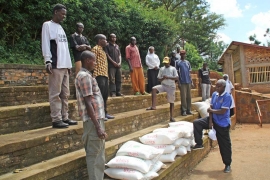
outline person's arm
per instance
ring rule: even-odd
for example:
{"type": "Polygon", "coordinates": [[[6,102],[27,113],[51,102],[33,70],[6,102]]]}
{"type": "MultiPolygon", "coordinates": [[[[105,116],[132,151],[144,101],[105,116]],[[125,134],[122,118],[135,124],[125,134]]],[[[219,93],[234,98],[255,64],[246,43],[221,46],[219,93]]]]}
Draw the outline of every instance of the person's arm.
{"type": "Polygon", "coordinates": [[[162,67],[159,71],[159,72],[157,77],[159,82],[162,82],[164,79],[165,81],[165,79],[162,74],[162,67]]]}
{"type": "Polygon", "coordinates": [[[108,60],[115,66],[113,67],[119,67],[117,63],[110,57],[108,51],[109,53],[108,48],[108,47],[107,45],[104,49],[108,60]]]}
{"type": "Polygon", "coordinates": [[[91,47],[89,42],[87,38],[85,36],[84,38],[85,40],[85,44],[83,44],[86,49],[87,50],[91,51],[91,47]]]}
{"type": "Polygon", "coordinates": [[[201,74],[202,74],[201,71],[203,70],[199,69],[198,72],[199,86],[201,85],[202,80],[201,77],[202,79],[201,74]]]}
{"type": "Polygon", "coordinates": [[[221,106],[221,109],[213,109],[211,105],[210,108],[207,110],[209,113],[218,114],[220,115],[226,113],[227,110],[230,109],[231,103],[232,103],[231,96],[227,96],[223,98],[223,102],[221,106]]]}
{"type": "Polygon", "coordinates": [[[156,62],[157,60],[155,69],[159,69],[160,64],[160,60],[158,56],[157,57],[156,62]]]}
{"type": "Polygon", "coordinates": [[[130,57],[130,51],[128,47],[127,46],[125,50],[126,54],[126,60],[128,63],[128,67],[129,65],[130,72],[133,72],[133,68],[132,68],[131,64],[130,60],[131,62],[130,57]]]}
{"type": "Polygon", "coordinates": [[[48,23],[44,23],[42,27],[42,52],[44,59],[44,61],[47,73],[52,74],[52,59],[51,61],[52,56],[50,48],[50,36],[49,27],[48,23]]]}
{"type": "Polygon", "coordinates": [[[151,69],[153,69],[155,66],[152,64],[151,63],[149,58],[147,54],[146,56],[146,60],[144,61],[146,61],[146,65],[151,69]]]}

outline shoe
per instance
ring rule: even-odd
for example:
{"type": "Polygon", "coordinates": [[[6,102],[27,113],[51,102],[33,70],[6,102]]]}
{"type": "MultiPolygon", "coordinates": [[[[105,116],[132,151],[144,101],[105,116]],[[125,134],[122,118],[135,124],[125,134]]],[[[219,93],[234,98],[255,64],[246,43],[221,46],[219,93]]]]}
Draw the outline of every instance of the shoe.
{"type": "Polygon", "coordinates": [[[63,120],[63,122],[69,125],[77,125],[78,123],[79,122],[69,119],[65,120],[63,120]]]}
{"type": "Polygon", "coordinates": [[[106,117],[102,120],[107,121],[108,121],[108,117],[107,119],[106,117]]]}
{"type": "Polygon", "coordinates": [[[176,122],[174,118],[170,118],[170,122],[176,122]]]}
{"type": "Polygon", "coordinates": [[[226,165],[224,171],[224,173],[228,173],[232,170],[231,169],[230,165],[226,165]]]}
{"type": "Polygon", "coordinates": [[[116,96],[124,96],[124,94],[118,93],[116,93],[116,96]]]}
{"type": "Polygon", "coordinates": [[[183,111],[182,116],[187,116],[186,112],[184,112],[183,111]]]}
{"type": "Polygon", "coordinates": [[[139,92],[137,92],[133,95],[141,95],[141,93],[139,92]]]}
{"type": "Polygon", "coordinates": [[[109,119],[114,119],[115,117],[111,115],[107,114],[106,113],[106,118],[109,119]]]}
{"type": "Polygon", "coordinates": [[[189,115],[193,115],[193,114],[191,111],[187,111],[186,114],[189,115]]]}
{"type": "Polygon", "coordinates": [[[52,122],[52,128],[66,128],[70,125],[65,123],[64,123],[61,119],[60,121],[54,122],[52,122]]]}
{"type": "Polygon", "coordinates": [[[149,93],[145,92],[143,92],[142,95],[149,95],[149,93]]]}
{"type": "Polygon", "coordinates": [[[199,145],[197,144],[191,149],[196,150],[203,149],[205,147],[203,145],[199,145]]]}
{"type": "Polygon", "coordinates": [[[112,93],[111,97],[116,97],[116,94],[114,93],[112,93]]]}

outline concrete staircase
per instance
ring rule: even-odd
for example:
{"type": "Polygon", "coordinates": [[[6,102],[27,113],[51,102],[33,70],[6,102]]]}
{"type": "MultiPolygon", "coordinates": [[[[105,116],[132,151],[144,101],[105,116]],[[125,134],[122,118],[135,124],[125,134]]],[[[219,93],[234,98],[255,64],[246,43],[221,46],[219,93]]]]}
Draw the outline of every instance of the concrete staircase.
{"type": "MultiPolygon", "coordinates": [[[[81,137],[83,132],[82,123],[77,115],[77,110],[76,100],[69,100],[70,117],[79,121],[79,125],[70,127],[66,129],[52,129],[51,126],[49,103],[45,102],[47,97],[47,91],[45,87],[30,86],[30,87],[6,87],[0,88],[0,94],[6,93],[6,97],[17,99],[19,96],[24,97],[14,103],[8,103],[0,109],[0,180],[39,179],[68,180],[72,180],[76,179],[81,180],[87,179],[87,175],[85,157],[85,152],[81,141],[81,137]],[[37,101],[32,102],[33,98],[37,101]]],[[[169,105],[166,100],[166,94],[161,93],[157,95],[158,105],[156,111],[148,111],[144,110],[151,105],[151,95],[141,96],[128,95],[121,97],[109,98],[108,103],[108,112],[116,116],[115,120],[106,121],[106,131],[109,136],[106,142],[106,162],[114,157],[117,151],[124,142],[131,140],[138,140],[139,137],[152,131],[157,128],[168,126],[169,118],[169,105]]],[[[208,138],[204,140],[204,150],[200,151],[192,152],[183,157],[178,157],[174,163],[167,164],[169,167],[159,172],[160,176],[157,179],[179,180],[184,176],[210,151],[211,143],[208,138]]],[[[176,94],[175,113],[176,120],[192,121],[200,116],[195,111],[193,115],[184,117],[180,116],[180,93],[178,90],[176,94]]],[[[197,89],[192,89],[192,102],[201,101],[197,89]]],[[[130,92],[130,85],[125,85],[126,92],[130,92]]]]}

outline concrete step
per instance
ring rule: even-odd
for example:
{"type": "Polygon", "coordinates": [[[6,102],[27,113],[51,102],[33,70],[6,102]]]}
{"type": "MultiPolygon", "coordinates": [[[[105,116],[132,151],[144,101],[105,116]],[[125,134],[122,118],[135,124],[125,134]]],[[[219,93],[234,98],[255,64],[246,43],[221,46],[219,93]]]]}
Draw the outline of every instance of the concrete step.
{"type": "MultiPolygon", "coordinates": [[[[79,125],[70,127],[65,129],[54,129],[49,127],[10,134],[2,135],[0,137],[0,160],[0,174],[1,174],[14,170],[12,169],[20,168],[65,154],[79,149],[83,147],[81,139],[82,133],[83,131],[82,122],[79,122],[79,125]]],[[[169,104],[157,106],[157,111],[147,111],[144,109],[135,110],[123,113],[116,114],[116,119],[105,122],[106,131],[109,136],[107,140],[111,140],[143,129],[163,122],[167,120],[169,116],[169,104]]],[[[180,101],[175,104],[175,116],[180,115],[180,101]]],[[[200,100],[200,96],[191,100],[194,102],[200,100]]]]}
{"type": "MultiPolygon", "coordinates": [[[[68,180],[81,179],[79,180],[87,179],[87,175],[85,157],[85,153],[84,149],[79,149],[79,150],[61,155],[52,159],[47,160],[21,169],[22,171],[19,173],[13,173],[11,172],[0,176],[0,180],[11,180],[9,179],[15,180],[22,179],[26,180],[47,179],[61,180],[63,179],[68,180]]],[[[132,133],[106,142],[106,160],[107,162],[114,157],[116,153],[121,146],[121,145],[130,140],[138,140],[138,138],[146,134],[151,132],[157,128],[168,127],[168,120],[162,122],[132,133]]],[[[193,116],[179,117],[176,118],[177,121],[183,120],[188,121],[192,121],[198,117],[198,113],[195,112],[193,116]]],[[[188,157],[191,155],[187,155],[188,157]]]]}
{"type": "MultiPolygon", "coordinates": [[[[34,129],[46,127],[51,125],[50,111],[49,102],[40,103],[25,105],[20,105],[14,106],[0,107],[0,134],[4,134],[34,129]]],[[[138,96],[130,95],[132,96],[117,97],[109,98],[107,103],[108,107],[108,112],[111,114],[115,114],[135,110],[139,108],[145,108],[151,105],[151,95],[138,96]]],[[[69,118],[80,121],[80,118],[78,117],[77,104],[77,100],[69,100],[69,118]]],[[[157,95],[158,105],[167,103],[166,97],[166,93],[161,93],[157,95]]],[[[198,97],[198,92],[195,88],[192,91],[192,97],[198,97]]],[[[180,93],[178,90],[176,93],[176,102],[180,100],[180,93]]]]}

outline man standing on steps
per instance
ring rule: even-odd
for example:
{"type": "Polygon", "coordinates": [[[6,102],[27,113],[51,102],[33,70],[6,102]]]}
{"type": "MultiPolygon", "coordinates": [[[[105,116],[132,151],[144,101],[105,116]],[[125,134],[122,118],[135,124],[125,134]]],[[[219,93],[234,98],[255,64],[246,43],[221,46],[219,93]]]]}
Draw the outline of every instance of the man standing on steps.
{"type": "Polygon", "coordinates": [[[108,119],[114,119],[114,116],[107,114],[107,107],[108,91],[108,66],[107,57],[105,52],[103,48],[105,48],[107,44],[106,37],[105,35],[101,34],[97,34],[94,38],[97,44],[95,47],[93,47],[91,51],[95,54],[96,58],[96,62],[97,64],[93,74],[96,79],[104,101],[105,117],[108,119]]]}
{"type": "Polygon", "coordinates": [[[193,148],[193,150],[203,149],[202,133],[203,129],[212,129],[212,125],[216,131],[216,135],[222,159],[225,166],[224,172],[226,173],[230,172],[231,168],[232,156],[231,144],[230,133],[230,127],[231,123],[230,118],[230,109],[232,102],[231,95],[225,91],[226,81],[222,79],[217,81],[216,88],[216,92],[213,93],[210,105],[210,108],[208,108],[209,117],[201,118],[193,122],[194,130],[194,135],[196,144],[193,148]]]}
{"type": "Polygon", "coordinates": [[[193,88],[193,84],[190,73],[192,69],[190,64],[189,61],[185,60],[186,55],[186,51],[185,50],[181,50],[180,53],[181,59],[176,61],[176,66],[175,68],[177,69],[179,76],[179,80],[178,85],[180,90],[181,98],[181,112],[182,116],[192,115],[191,108],[191,85],[193,88]]]}
{"type": "Polygon", "coordinates": [[[174,108],[175,94],[176,87],[175,82],[178,78],[178,75],[176,70],[175,67],[171,66],[169,57],[165,57],[163,60],[164,66],[161,68],[160,69],[157,77],[160,82],[161,80],[161,85],[154,86],[152,89],[152,106],[146,109],[147,110],[156,110],[156,96],[157,92],[166,92],[167,94],[167,99],[170,104],[170,120],[171,122],[175,122],[175,120],[173,117],[174,108]]]}
{"type": "Polygon", "coordinates": [[[119,96],[123,96],[120,91],[121,91],[122,74],[121,69],[121,53],[119,47],[116,43],[116,35],[114,34],[110,34],[109,38],[109,42],[105,49],[105,51],[107,55],[108,62],[108,66],[109,82],[110,94],[112,97],[119,96]]]}
{"type": "Polygon", "coordinates": [[[75,84],[77,96],[78,108],[79,114],[83,122],[83,134],[82,138],[84,145],[86,153],[87,170],[88,172],[89,180],[102,180],[104,175],[105,165],[105,140],[107,136],[105,130],[104,117],[105,119],[104,102],[101,93],[96,80],[90,72],[94,70],[96,63],[96,57],[92,52],[88,51],[84,51],[81,55],[82,68],[78,73],[75,80],[75,84]]]}
{"type": "Polygon", "coordinates": [[[75,33],[71,35],[70,45],[72,49],[74,57],[75,63],[75,77],[79,71],[81,67],[81,63],[80,58],[82,52],[86,50],[91,50],[91,46],[90,46],[89,42],[86,37],[82,35],[83,29],[84,31],[84,25],[80,22],[76,24],[76,31],[75,33]]]}
{"type": "Polygon", "coordinates": [[[210,72],[208,68],[208,64],[205,62],[204,61],[203,66],[200,70],[199,68],[198,74],[199,82],[199,87],[201,87],[202,93],[202,101],[204,101],[209,98],[210,98],[211,81],[210,80],[210,72]]]}
{"type": "Polygon", "coordinates": [[[126,59],[128,63],[130,71],[130,75],[132,83],[133,90],[136,96],[137,95],[145,95],[149,94],[145,92],[145,83],[144,74],[141,61],[140,54],[137,46],[136,45],[136,39],[135,37],[131,37],[131,41],[129,45],[127,46],[125,50],[126,54],[126,59]]]}
{"type": "Polygon", "coordinates": [[[46,70],[49,75],[49,80],[48,84],[49,92],[49,98],[51,114],[53,128],[64,128],[70,125],[77,125],[77,121],[74,121],[68,118],[68,98],[70,94],[69,85],[69,78],[70,70],[72,67],[70,55],[69,53],[68,42],[65,32],[60,24],[66,16],[66,7],[58,3],[53,9],[53,17],[51,21],[44,22],[42,29],[42,51],[44,59],[46,66],[46,70]]]}

